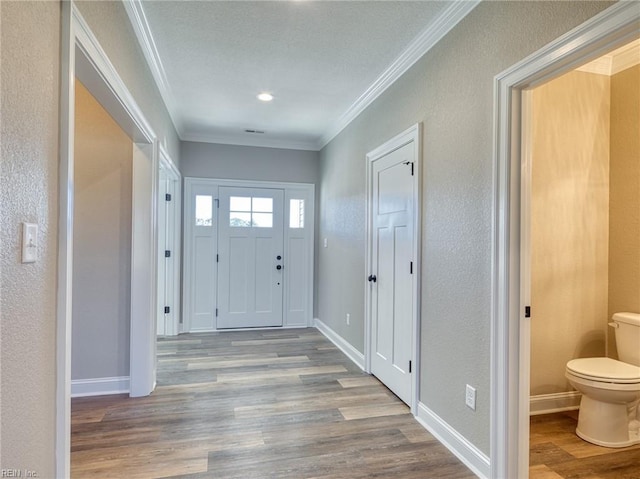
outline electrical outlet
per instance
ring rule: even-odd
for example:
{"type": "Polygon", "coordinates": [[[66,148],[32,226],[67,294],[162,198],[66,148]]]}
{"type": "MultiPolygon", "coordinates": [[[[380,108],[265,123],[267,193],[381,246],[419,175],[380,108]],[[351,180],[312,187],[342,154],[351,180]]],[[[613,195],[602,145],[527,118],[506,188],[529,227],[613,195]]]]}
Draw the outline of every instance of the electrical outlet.
{"type": "Polygon", "coordinates": [[[471,409],[475,411],[476,409],[476,389],[473,387],[467,384],[466,387],[465,404],[471,409]]]}
{"type": "Polygon", "coordinates": [[[327,248],[328,246],[328,239],[326,238],[324,238],[323,243],[324,248],[327,248]]]}
{"type": "Polygon", "coordinates": [[[350,315],[348,312],[346,315],[346,324],[349,325],[350,325],[350,315]]]}

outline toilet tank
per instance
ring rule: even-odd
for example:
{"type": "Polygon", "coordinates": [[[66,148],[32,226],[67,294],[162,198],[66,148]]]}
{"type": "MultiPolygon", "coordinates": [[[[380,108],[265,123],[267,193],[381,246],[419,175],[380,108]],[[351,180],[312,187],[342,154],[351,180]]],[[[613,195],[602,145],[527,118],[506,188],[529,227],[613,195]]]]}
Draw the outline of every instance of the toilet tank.
{"type": "Polygon", "coordinates": [[[615,337],[619,360],[626,363],[640,366],[640,314],[624,312],[625,313],[617,313],[613,315],[613,319],[615,327],[615,337]]]}

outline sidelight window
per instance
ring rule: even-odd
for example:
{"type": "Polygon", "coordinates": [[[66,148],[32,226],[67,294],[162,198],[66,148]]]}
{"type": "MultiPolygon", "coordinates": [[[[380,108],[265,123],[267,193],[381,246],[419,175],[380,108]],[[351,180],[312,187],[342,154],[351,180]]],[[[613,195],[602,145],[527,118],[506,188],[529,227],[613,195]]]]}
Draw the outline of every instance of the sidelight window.
{"type": "Polygon", "coordinates": [[[212,196],[208,195],[196,195],[195,200],[195,226],[212,226],[212,214],[213,210],[212,205],[212,196]]]}

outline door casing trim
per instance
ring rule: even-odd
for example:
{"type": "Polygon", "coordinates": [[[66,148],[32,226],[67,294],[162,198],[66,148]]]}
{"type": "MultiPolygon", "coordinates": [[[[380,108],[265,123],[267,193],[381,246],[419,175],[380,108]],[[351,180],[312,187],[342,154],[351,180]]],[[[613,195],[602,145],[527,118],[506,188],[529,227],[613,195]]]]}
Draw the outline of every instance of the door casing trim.
{"type": "Polygon", "coordinates": [[[496,76],[494,80],[494,188],[492,242],[491,366],[490,421],[491,478],[528,477],[529,433],[529,386],[521,376],[528,375],[530,367],[530,329],[525,322],[523,305],[527,298],[527,284],[530,278],[523,281],[523,242],[522,234],[529,234],[522,208],[530,208],[522,202],[529,182],[526,159],[522,157],[523,90],[538,86],[610,51],[640,36],[640,11],[636,2],[620,1],[496,76]]]}
{"type": "Polygon", "coordinates": [[[413,169],[414,167],[413,184],[414,192],[413,199],[414,215],[413,256],[414,260],[413,281],[413,292],[414,302],[412,306],[412,318],[413,340],[411,356],[412,360],[412,394],[410,407],[413,415],[417,416],[418,412],[420,381],[420,315],[421,259],[420,255],[421,233],[421,193],[422,123],[417,123],[406,130],[385,142],[366,155],[366,219],[366,258],[363,279],[365,290],[365,319],[364,358],[365,372],[371,374],[372,329],[371,306],[372,295],[370,283],[365,280],[373,266],[372,250],[373,232],[372,216],[373,170],[372,165],[374,161],[410,143],[414,143],[413,169]]]}

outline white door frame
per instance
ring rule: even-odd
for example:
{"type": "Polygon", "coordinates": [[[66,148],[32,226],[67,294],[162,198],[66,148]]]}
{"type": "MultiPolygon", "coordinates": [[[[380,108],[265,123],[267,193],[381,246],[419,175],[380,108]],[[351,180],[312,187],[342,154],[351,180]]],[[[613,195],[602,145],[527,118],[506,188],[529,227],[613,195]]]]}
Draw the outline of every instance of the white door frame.
{"type": "Polygon", "coordinates": [[[56,421],[55,458],[56,477],[70,477],[70,416],[73,246],[75,78],[80,78],[88,89],[133,140],[132,252],[131,305],[132,318],[131,331],[130,385],[132,395],[146,395],[153,389],[155,378],[155,299],[156,249],[157,241],[155,220],[157,177],[157,143],[155,134],[107,56],[73,2],[64,0],[61,4],[60,132],[59,201],[56,336],[56,421]]]}
{"type": "MultiPolygon", "coordinates": [[[[181,265],[181,237],[182,225],[181,220],[182,202],[181,175],[177,167],[164,147],[160,144],[159,151],[159,161],[158,168],[163,170],[166,174],[171,186],[170,187],[171,200],[167,207],[166,213],[167,228],[171,237],[171,256],[173,260],[173,291],[169,293],[171,295],[173,308],[172,315],[172,320],[165,325],[165,336],[174,336],[179,334],[180,317],[182,309],[180,305],[181,301],[180,291],[181,265]]],[[[158,277],[158,297],[161,297],[159,292],[163,282],[158,277]]],[[[164,305],[157,304],[159,308],[164,308],[164,305]]],[[[162,311],[158,311],[158,315],[165,313],[162,311]]],[[[161,197],[157,201],[162,201],[161,197]]]]}
{"type": "Polygon", "coordinates": [[[530,286],[530,273],[528,269],[528,194],[530,182],[530,171],[523,145],[523,91],[541,84],[565,73],[640,36],[640,10],[636,2],[619,2],[554,41],[497,76],[494,81],[494,200],[492,254],[491,374],[491,477],[495,479],[519,477],[528,478],[529,436],[529,416],[530,328],[524,312],[530,286]]]}
{"type": "MultiPolygon", "coordinates": [[[[194,280],[194,254],[191,240],[194,226],[191,219],[195,217],[194,205],[191,200],[194,190],[200,188],[212,188],[217,192],[220,186],[255,188],[272,188],[285,190],[285,245],[284,249],[285,261],[288,256],[287,231],[287,221],[289,216],[287,202],[291,192],[301,191],[305,192],[309,203],[305,210],[305,224],[309,225],[308,245],[310,249],[307,268],[310,279],[307,291],[307,317],[305,322],[290,324],[287,317],[288,295],[289,287],[285,287],[284,296],[283,326],[257,329],[284,329],[289,328],[312,327],[313,323],[314,295],[315,221],[315,185],[307,183],[297,183],[245,180],[237,180],[208,178],[184,177],[184,223],[183,300],[182,304],[183,332],[191,331],[190,325],[194,306],[194,300],[192,296],[194,280]]],[[[217,230],[213,242],[214,254],[218,251],[217,230]]],[[[217,267],[213,274],[214,287],[217,292],[217,267]]],[[[214,224],[218,221],[218,212],[214,210],[214,224]]],[[[205,331],[216,331],[214,320],[214,327],[205,331]]],[[[219,331],[236,331],[236,329],[225,329],[219,331]]],[[[290,270],[285,265],[285,275],[290,270]]],[[[218,198],[217,193],[214,198],[218,198]]]]}
{"type": "MultiPolygon", "coordinates": [[[[410,406],[412,414],[417,415],[417,410],[419,399],[420,377],[420,308],[421,260],[420,256],[421,234],[421,166],[422,149],[421,145],[422,127],[421,123],[417,123],[370,152],[366,156],[367,165],[366,204],[367,217],[366,230],[366,250],[365,279],[373,269],[372,247],[373,235],[373,212],[372,208],[373,176],[373,169],[372,165],[374,161],[410,143],[414,142],[413,175],[414,196],[413,201],[414,215],[413,219],[414,225],[413,247],[414,273],[412,277],[414,302],[412,319],[413,337],[412,351],[411,355],[413,368],[412,372],[413,376],[412,397],[410,406]]],[[[365,287],[365,372],[371,374],[372,332],[371,302],[372,298],[370,282],[364,281],[365,287]]]]}

